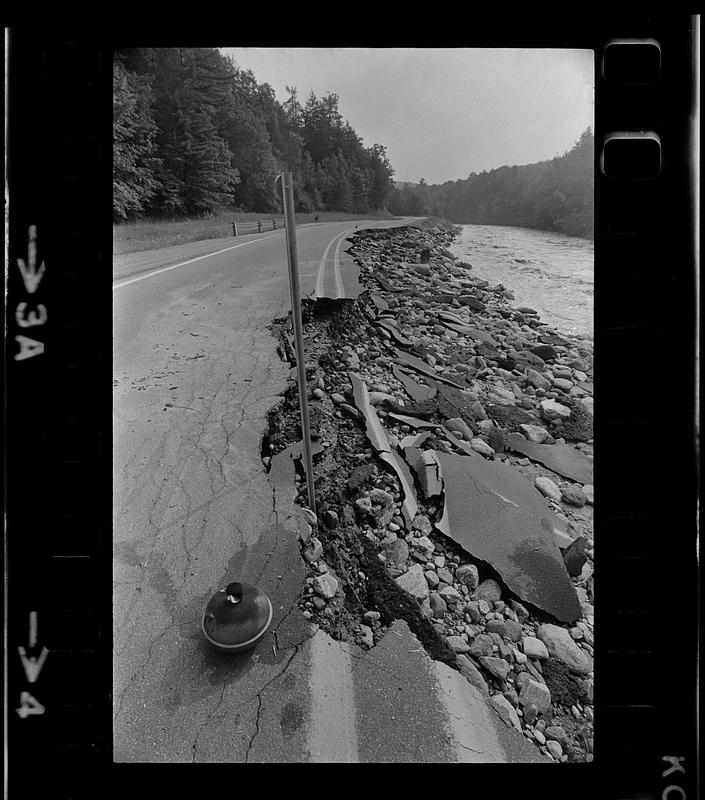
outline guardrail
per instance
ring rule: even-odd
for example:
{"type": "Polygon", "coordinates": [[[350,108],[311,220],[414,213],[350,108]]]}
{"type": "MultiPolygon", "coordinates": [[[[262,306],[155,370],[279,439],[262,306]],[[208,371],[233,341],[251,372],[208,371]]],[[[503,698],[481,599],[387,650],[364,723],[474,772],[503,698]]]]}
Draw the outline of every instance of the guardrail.
{"type": "Polygon", "coordinates": [[[264,231],[275,230],[286,227],[284,222],[273,219],[265,221],[260,220],[249,222],[241,222],[233,221],[232,226],[233,236],[239,236],[254,233],[260,233],[264,231]]]}
{"type": "MultiPolygon", "coordinates": [[[[248,222],[241,222],[233,221],[232,225],[233,237],[255,233],[260,233],[264,231],[282,229],[286,228],[285,220],[279,220],[274,218],[266,221],[261,220],[248,222]]],[[[319,221],[319,217],[317,214],[314,218],[315,223],[319,221]]]]}

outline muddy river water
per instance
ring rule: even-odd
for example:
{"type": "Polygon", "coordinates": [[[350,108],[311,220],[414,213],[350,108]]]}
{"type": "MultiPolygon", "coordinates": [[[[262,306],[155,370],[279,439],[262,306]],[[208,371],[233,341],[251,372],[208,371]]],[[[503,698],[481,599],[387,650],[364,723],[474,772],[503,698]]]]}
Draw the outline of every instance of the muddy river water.
{"type": "Polygon", "coordinates": [[[473,265],[473,274],[494,284],[500,283],[515,295],[514,306],[528,306],[538,311],[543,321],[563,333],[578,334],[593,339],[594,248],[592,240],[549,232],[515,227],[480,225],[464,225],[449,249],[460,259],[473,265]]]}

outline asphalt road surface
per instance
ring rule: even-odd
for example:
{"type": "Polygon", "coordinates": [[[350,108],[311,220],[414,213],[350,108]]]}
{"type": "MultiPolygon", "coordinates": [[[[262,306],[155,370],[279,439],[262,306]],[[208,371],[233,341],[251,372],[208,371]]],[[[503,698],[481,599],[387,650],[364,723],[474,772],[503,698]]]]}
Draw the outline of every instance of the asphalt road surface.
{"type": "MultiPolygon", "coordinates": [[[[293,474],[274,479],[263,472],[259,450],[268,412],[285,388],[290,367],[280,361],[268,325],[291,309],[283,230],[257,236],[214,240],[117,257],[114,272],[114,493],[113,646],[114,760],[119,762],[486,761],[539,760],[535,749],[496,720],[476,690],[443,665],[431,661],[402,622],[371,652],[335,642],[321,631],[314,633],[295,607],[304,575],[297,539],[298,513],[294,507],[293,474]],[[255,649],[244,655],[223,655],[208,644],[201,631],[201,616],[211,594],[237,578],[256,584],[268,594],[275,610],[271,627],[255,649]]],[[[356,277],[344,255],[347,230],[405,224],[401,221],[302,225],[297,232],[302,291],[334,297],[354,291],[356,277]]]]}

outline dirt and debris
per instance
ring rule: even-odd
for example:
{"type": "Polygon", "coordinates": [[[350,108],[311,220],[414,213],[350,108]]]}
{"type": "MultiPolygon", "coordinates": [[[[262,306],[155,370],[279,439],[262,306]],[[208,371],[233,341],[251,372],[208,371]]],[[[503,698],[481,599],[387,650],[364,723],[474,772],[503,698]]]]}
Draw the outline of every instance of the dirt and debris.
{"type": "MultiPolygon", "coordinates": [[[[592,761],[592,674],[578,674],[541,640],[547,622],[564,624],[563,634],[593,663],[593,563],[591,459],[592,455],[592,343],[548,329],[533,310],[510,307],[511,292],[474,277],[470,265],[458,263],[446,248],[455,235],[452,226],[408,227],[356,232],[349,251],[359,267],[359,281],[366,289],[357,300],[307,300],[302,303],[318,520],[301,535],[302,554],[309,570],[299,603],[304,615],[335,637],[373,648],[396,618],[404,619],[431,656],[467,673],[465,658],[487,683],[491,695],[501,695],[521,718],[524,735],[557,761],[592,761]],[[532,509],[521,509],[522,524],[539,525],[542,563],[536,572],[536,548],[514,563],[514,580],[508,579],[500,557],[479,549],[471,525],[461,540],[449,529],[448,500],[441,468],[444,458],[464,464],[458,478],[469,464],[488,477],[479,493],[504,498],[503,509],[524,504],[491,482],[499,469],[510,485],[524,485],[532,509]],[[550,703],[539,711],[526,699],[548,693],[550,703]],[[547,599],[559,580],[561,599],[552,605],[547,599]],[[569,544],[582,536],[578,554],[569,544]],[[560,558],[567,551],[571,575],[560,558]],[[556,491],[546,494],[547,479],[556,491]],[[521,689],[530,680],[540,686],[521,689]],[[499,674],[497,660],[507,665],[499,674]]],[[[292,447],[299,501],[305,507],[308,496],[300,453],[301,433],[291,322],[285,318],[272,323],[281,357],[293,366],[290,386],[271,415],[262,446],[263,463],[269,468],[272,456],[292,447]]],[[[506,535],[522,538],[517,521],[502,517],[506,535]]],[[[488,542],[497,518],[484,519],[488,542]]],[[[462,503],[463,487],[455,485],[455,503],[462,503]]]]}

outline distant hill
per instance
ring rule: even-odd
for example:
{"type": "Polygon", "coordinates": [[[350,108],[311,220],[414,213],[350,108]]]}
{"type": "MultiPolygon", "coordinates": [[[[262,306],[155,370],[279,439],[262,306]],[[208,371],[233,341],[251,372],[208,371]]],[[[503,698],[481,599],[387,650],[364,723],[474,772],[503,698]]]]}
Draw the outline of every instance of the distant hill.
{"type": "Polygon", "coordinates": [[[521,166],[507,166],[472,174],[466,179],[451,181],[438,185],[427,185],[423,179],[416,185],[397,183],[388,205],[389,210],[396,215],[436,214],[456,223],[495,224],[549,230],[590,238],[594,237],[594,138],[589,127],[583,133],[572,149],[552,159],[521,166]]]}

